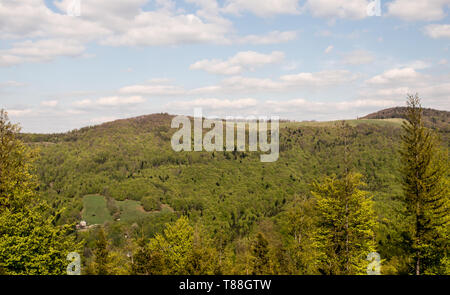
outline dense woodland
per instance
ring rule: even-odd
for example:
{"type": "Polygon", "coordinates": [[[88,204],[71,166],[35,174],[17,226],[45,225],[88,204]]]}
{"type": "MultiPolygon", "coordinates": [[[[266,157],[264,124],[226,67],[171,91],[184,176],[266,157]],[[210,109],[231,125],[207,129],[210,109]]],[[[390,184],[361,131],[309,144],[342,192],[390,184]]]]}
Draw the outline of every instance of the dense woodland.
{"type": "Polygon", "coordinates": [[[116,121],[60,134],[20,134],[18,127],[10,123],[5,112],[1,112],[0,131],[0,274],[65,274],[67,265],[66,254],[75,251],[82,255],[82,274],[366,274],[368,264],[367,255],[373,251],[381,254],[381,274],[450,274],[449,245],[449,197],[448,184],[449,112],[429,110],[423,111],[417,96],[409,96],[407,108],[388,110],[361,119],[342,122],[280,122],[280,157],[276,163],[260,163],[259,152],[174,152],[170,145],[171,136],[176,130],[169,128],[173,115],[157,114],[116,121]],[[87,228],[75,228],[83,220],[87,221],[87,228]]]}

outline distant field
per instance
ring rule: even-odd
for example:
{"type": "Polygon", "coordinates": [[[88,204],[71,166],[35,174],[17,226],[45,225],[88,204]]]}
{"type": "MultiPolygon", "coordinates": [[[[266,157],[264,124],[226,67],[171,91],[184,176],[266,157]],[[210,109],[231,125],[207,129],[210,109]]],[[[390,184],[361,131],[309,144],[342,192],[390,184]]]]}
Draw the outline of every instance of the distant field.
{"type": "Polygon", "coordinates": [[[118,207],[119,207],[121,212],[120,216],[120,220],[125,222],[134,221],[140,218],[147,216],[149,213],[144,211],[140,202],[139,201],[129,200],[125,200],[123,201],[117,201],[115,202],[118,207]]]}
{"type": "MultiPolygon", "coordinates": [[[[83,206],[84,208],[82,214],[83,219],[90,225],[95,224],[102,224],[108,221],[114,221],[108,209],[105,197],[100,195],[86,195],[83,199],[83,206]]],[[[129,200],[122,201],[114,201],[117,206],[120,210],[120,220],[125,222],[134,221],[141,218],[146,216],[150,213],[144,211],[143,207],[139,201],[129,200]]]]}
{"type": "Polygon", "coordinates": [[[102,224],[107,221],[112,221],[112,217],[109,212],[106,205],[106,201],[104,197],[100,195],[86,195],[83,199],[83,206],[84,208],[82,213],[82,217],[89,225],[94,224],[102,224]]]}

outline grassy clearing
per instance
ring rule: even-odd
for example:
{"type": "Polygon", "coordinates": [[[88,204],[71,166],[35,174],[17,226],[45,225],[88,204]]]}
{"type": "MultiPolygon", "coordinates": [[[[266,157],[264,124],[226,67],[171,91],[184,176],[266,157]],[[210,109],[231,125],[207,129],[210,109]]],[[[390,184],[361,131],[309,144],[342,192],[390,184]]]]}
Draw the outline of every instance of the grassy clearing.
{"type": "Polygon", "coordinates": [[[125,200],[123,201],[116,201],[116,205],[120,208],[120,220],[125,222],[134,221],[144,217],[148,215],[142,207],[141,203],[139,201],[129,200],[125,200]]]}
{"type": "Polygon", "coordinates": [[[108,210],[106,205],[106,201],[104,197],[100,195],[86,195],[83,199],[83,207],[82,218],[89,224],[87,225],[94,224],[102,224],[107,221],[112,221],[112,218],[108,210]]]}

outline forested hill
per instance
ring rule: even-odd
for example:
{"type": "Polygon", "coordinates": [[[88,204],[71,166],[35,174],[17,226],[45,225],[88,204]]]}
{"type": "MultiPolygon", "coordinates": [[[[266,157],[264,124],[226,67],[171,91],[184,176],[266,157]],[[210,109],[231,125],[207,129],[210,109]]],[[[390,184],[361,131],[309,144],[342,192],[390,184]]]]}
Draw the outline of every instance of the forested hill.
{"type": "MultiPolygon", "coordinates": [[[[164,224],[176,220],[181,214],[189,217],[190,223],[203,227],[204,233],[217,248],[232,251],[238,260],[242,249],[248,249],[248,241],[261,231],[267,237],[270,247],[287,251],[295,244],[291,232],[293,212],[311,197],[311,184],[325,176],[342,172],[345,166],[344,155],[345,142],[349,145],[350,159],[353,170],[362,174],[367,190],[373,198],[379,224],[376,230],[377,250],[386,261],[386,273],[391,267],[393,273],[400,269],[394,248],[402,244],[404,238],[399,230],[408,226],[407,221],[399,213],[402,209],[399,198],[402,192],[400,182],[398,150],[402,119],[363,119],[347,121],[349,128],[345,130],[336,122],[280,122],[280,157],[275,163],[261,163],[259,152],[174,152],[170,144],[171,135],[177,130],[169,128],[173,116],[166,114],[154,114],[128,119],[115,121],[62,134],[22,134],[23,140],[40,149],[40,157],[35,164],[40,183],[39,190],[55,210],[65,208],[57,223],[78,222],[85,219],[89,224],[104,224],[113,248],[125,252],[126,241],[124,235],[151,237],[163,230],[164,224]]],[[[85,238],[88,242],[87,255],[95,238],[88,231],[85,238]]],[[[309,271],[298,266],[299,273],[309,271]]]]}
{"type": "MultiPolygon", "coordinates": [[[[426,126],[432,128],[436,128],[450,133],[450,112],[448,111],[437,110],[428,108],[423,108],[423,115],[426,126]]],[[[386,109],[373,113],[361,118],[362,119],[381,119],[398,118],[405,119],[407,107],[395,107],[386,109]]]]}

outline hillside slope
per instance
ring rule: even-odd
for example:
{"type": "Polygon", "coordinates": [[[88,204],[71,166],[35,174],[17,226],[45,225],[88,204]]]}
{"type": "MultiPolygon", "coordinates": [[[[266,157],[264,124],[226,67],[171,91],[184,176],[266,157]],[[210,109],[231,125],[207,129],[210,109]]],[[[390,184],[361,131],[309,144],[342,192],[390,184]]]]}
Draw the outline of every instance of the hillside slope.
{"type": "MultiPolygon", "coordinates": [[[[105,197],[107,209],[111,214],[104,219],[110,224],[116,224],[125,232],[133,231],[151,237],[162,230],[164,223],[175,220],[181,214],[189,216],[192,222],[201,226],[208,232],[218,247],[225,247],[237,243],[259,230],[268,222],[274,225],[271,234],[283,239],[281,222],[286,210],[299,198],[309,197],[312,182],[324,176],[343,171],[344,138],[336,122],[316,124],[312,125],[292,122],[280,124],[280,156],[278,161],[273,163],[260,163],[259,152],[174,152],[170,145],[170,139],[175,130],[169,127],[173,116],[166,114],[156,114],[111,122],[66,133],[49,135],[24,134],[23,139],[32,145],[40,148],[41,156],[37,163],[37,170],[41,183],[40,190],[55,209],[66,208],[59,222],[80,222],[83,214],[83,200],[86,195],[100,195],[105,197]],[[132,210],[150,208],[146,214],[136,214],[136,219],[130,218],[130,211],[124,212],[120,205],[125,200],[135,200],[132,210]]],[[[398,199],[400,195],[398,145],[401,129],[398,121],[369,119],[348,121],[351,128],[346,140],[350,143],[351,159],[355,170],[363,174],[367,187],[374,199],[380,225],[377,231],[377,238],[382,256],[388,258],[391,245],[402,240],[397,229],[407,225],[398,213],[401,208],[398,199]]]]}

